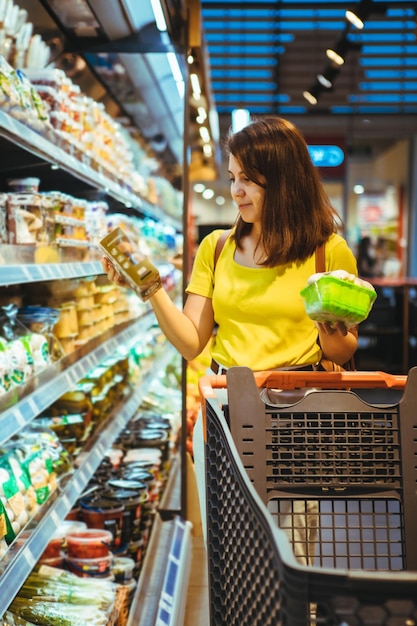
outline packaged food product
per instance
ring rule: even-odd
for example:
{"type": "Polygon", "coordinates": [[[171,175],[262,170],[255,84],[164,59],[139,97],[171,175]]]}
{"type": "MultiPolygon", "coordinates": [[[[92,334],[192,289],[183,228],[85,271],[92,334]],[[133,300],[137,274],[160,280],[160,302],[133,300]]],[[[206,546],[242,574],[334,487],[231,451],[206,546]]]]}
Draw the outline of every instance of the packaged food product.
{"type": "Polygon", "coordinates": [[[99,245],[104,252],[111,260],[133,289],[147,283],[157,282],[159,277],[159,273],[150,261],[120,227],[118,227],[101,240],[99,245]]]}
{"type": "Polygon", "coordinates": [[[132,580],[135,566],[135,562],[133,559],[126,557],[116,557],[113,562],[112,568],[112,572],[115,578],[115,582],[122,584],[124,584],[132,580]]]}
{"type": "Polygon", "coordinates": [[[59,307],[60,313],[59,318],[53,329],[54,335],[59,338],[73,337],[78,334],[78,321],[75,302],[67,302],[59,307]]]}
{"type": "Polygon", "coordinates": [[[310,318],[320,322],[343,322],[349,327],[364,321],[368,316],[376,297],[376,292],[371,284],[343,271],[331,272],[318,273],[311,276],[306,287],[300,292],[305,304],[307,314],[310,318]]]}
{"type": "Polygon", "coordinates": [[[110,574],[110,570],[113,560],[113,555],[109,554],[110,555],[93,558],[76,558],[68,556],[66,558],[66,565],[69,571],[81,577],[106,577],[110,574]]]}
{"type": "Polygon", "coordinates": [[[56,559],[60,558],[62,564],[63,555],[61,551],[63,544],[63,537],[53,537],[48,543],[44,551],[41,556],[43,562],[48,559],[56,559]]]}
{"type": "Polygon", "coordinates": [[[111,533],[103,529],[93,528],[88,528],[81,531],[70,532],[66,535],[67,551],[69,557],[77,559],[96,559],[109,556],[110,552],[110,548],[113,538],[111,533]]]}

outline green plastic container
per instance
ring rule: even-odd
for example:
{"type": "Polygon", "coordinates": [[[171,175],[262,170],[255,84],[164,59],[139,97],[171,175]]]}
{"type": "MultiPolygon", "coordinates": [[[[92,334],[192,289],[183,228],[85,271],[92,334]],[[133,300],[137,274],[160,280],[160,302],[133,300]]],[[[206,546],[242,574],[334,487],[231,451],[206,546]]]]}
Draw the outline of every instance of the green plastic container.
{"type": "Polygon", "coordinates": [[[307,314],[313,320],[321,322],[330,322],[343,321],[348,327],[357,324],[365,320],[368,316],[376,297],[376,293],[374,289],[368,288],[336,277],[324,275],[315,282],[302,289],[300,293],[304,300],[307,314]]]}

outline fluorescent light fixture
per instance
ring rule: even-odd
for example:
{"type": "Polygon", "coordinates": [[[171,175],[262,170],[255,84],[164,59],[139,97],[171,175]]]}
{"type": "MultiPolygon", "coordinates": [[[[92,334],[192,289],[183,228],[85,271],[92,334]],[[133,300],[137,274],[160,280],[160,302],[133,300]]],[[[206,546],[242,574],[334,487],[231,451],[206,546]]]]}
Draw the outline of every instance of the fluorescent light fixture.
{"type": "Polygon", "coordinates": [[[304,91],[303,94],[304,98],[311,104],[313,105],[317,104],[318,101],[316,97],[309,91],[304,91]]]}
{"type": "Polygon", "coordinates": [[[162,8],[160,0],[151,0],[151,4],[156,24],[159,31],[167,31],[167,26],[164,14],[162,8]]]}
{"type": "Polygon", "coordinates": [[[232,133],[236,132],[240,130],[249,124],[250,120],[250,114],[249,110],[245,109],[234,109],[231,114],[232,122],[232,133]]]}
{"type": "Polygon", "coordinates": [[[178,61],[176,54],[176,53],[172,52],[168,52],[167,54],[167,58],[175,81],[178,82],[184,81],[183,76],[178,61]]]}
{"type": "Polygon", "coordinates": [[[207,128],[203,126],[202,125],[199,129],[199,132],[202,139],[204,143],[208,143],[210,140],[210,134],[207,128]]]}
{"type": "Polygon", "coordinates": [[[194,73],[190,75],[190,79],[193,92],[193,94],[196,98],[197,99],[200,97],[201,93],[201,89],[198,75],[194,73]]]}
{"type": "Polygon", "coordinates": [[[327,49],[326,52],[327,57],[331,60],[338,65],[343,65],[345,61],[343,57],[333,49],[327,49]]]}
{"type": "Polygon", "coordinates": [[[184,98],[185,92],[185,86],[183,77],[179,63],[175,52],[168,52],[166,55],[169,64],[179,93],[182,99],[184,98]]]}

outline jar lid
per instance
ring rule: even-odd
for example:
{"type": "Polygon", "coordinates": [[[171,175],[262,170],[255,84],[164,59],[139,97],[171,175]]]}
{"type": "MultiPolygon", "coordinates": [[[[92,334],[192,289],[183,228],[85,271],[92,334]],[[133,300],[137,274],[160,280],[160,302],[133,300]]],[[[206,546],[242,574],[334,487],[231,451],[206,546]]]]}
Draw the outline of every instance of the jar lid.
{"type": "Polygon", "coordinates": [[[123,501],[124,506],[130,503],[137,504],[144,501],[144,493],[142,489],[142,491],[129,489],[114,489],[106,492],[106,496],[110,499],[118,500],[119,501],[123,501]]]}
{"type": "Polygon", "coordinates": [[[144,428],[138,432],[137,436],[138,436],[139,440],[152,441],[166,441],[168,436],[166,432],[162,430],[158,429],[150,428],[144,428]]]}
{"type": "Polygon", "coordinates": [[[149,459],[138,459],[128,463],[126,467],[129,471],[133,471],[137,469],[153,469],[154,465],[154,464],[153,460],[149,459]]]}
{"type": "Polygon", "coordinates": [[[140,491],[146,489],[146,485],[143,481],[139,480],[125,479],[112,479],[108,481],[108,485],[113,488],[125,490],[129,490],[140,491]]]}
{"type": "Polygon", "coordinates": [[[98,512],[110,511],[115,512],[119,512],[123,510],[123,505],[117,506],[113,500],[103,497],[87,498],[80,501],[81,508],[98,512]]]}
{"type": "Polygon", "coordinates": [[[132,469],[128,468],[123,474],[123,480],[133,480],[146,481],[146,482],[154,480],[154,474],[144,468],[137,467],[132,469]]]}

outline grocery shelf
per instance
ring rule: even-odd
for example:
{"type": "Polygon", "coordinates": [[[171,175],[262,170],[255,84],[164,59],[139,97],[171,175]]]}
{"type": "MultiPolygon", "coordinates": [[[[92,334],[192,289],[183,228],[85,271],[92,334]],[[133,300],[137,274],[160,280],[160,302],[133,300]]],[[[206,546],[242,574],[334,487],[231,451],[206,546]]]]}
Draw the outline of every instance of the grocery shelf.
{"type": "Polygon", "coordinates": [[[181,232],[182,228],[181,221],[165,214],[161,208],[148,202],[132,191],[127,184],[122,184],[75,157],[58,144],[63,142],[59,135],[52,129],[47,132],[46,137],[4,112],[0,110],[0,136],[17,147],[29,153],[40,160],[39,165],[43,162],[49,163],[54,170],[60,170],[65,172],[95,189],[102,191],[122,204],[135,209],[142,214],[157,220],[164,221],[181,232]]]}
{"type": "Polygon", "coordinates": [[[91,340],[81,348],[61,359],[34,377],[21,389],[15,388],[0,398],[1,427],[0,444],[2,444],[32,421],[40,412],[44,410],[63,394],[69,390],[90,370],[101,363],[106,357],[110,356],[122,345],[127,347],[133,343],[155,323],[154,314],[150,310],[134,322],[118,326],[91,340]]]}
{"type": "Polygon", "coordinates": [[[7,286],[24,283],[66,279],[71,279],[97,275],[103,273],[100,261],[91,261],[89,262],[53,263],[49,264],[28,264],[0,265],[0,286],[7,286]]]}
{"type": "Polygon", "coordinates": [[[63,482],[42,507],[36,516],[16,539],[0,562],[0,617],[2,617],[44,550],[48,542],[70,510],[93,475],[111,444],[134,415],[155,378],[154,371],[163,369],[173,353],[173,348],[169,348],[160,356],[155,359],[154,367],[145,375],[141,384],[129,398],[118,405],[89,443],[88,447],[76,459],[77,469],[63,482]]]}

